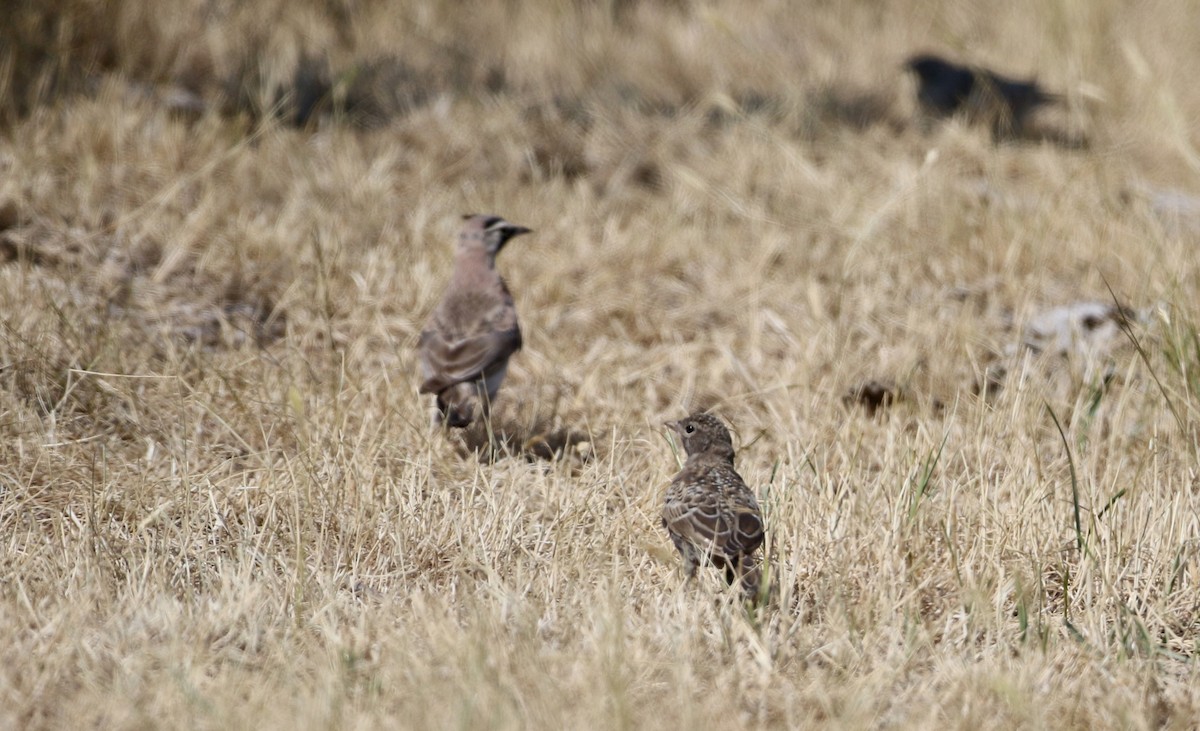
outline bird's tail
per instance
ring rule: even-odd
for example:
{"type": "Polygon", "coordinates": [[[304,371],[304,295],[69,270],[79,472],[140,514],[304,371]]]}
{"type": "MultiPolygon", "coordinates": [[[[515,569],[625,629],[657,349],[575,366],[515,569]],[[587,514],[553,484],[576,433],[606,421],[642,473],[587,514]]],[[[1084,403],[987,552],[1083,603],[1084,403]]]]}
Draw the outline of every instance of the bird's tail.
{"type": "Polygon", "coordinates": [[[1037,88],[1034,92],[1034,104],[1039,105],[1060,104],[1065,103],[1066,99],[1065,95],[1058,93],[1050,92],[1037,88]]]}

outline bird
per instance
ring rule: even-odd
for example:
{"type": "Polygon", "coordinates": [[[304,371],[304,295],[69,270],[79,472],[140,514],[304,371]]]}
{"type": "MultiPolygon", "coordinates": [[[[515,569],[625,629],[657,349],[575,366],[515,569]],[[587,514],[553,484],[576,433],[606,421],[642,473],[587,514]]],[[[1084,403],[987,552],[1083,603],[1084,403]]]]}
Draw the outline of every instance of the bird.
{"type": "Polygon", "coordinates": [[[486,419],[506,374],[509,358],[522,347],[522,337],[512,296],[496,268],[495,257],[512,238],[531,232],[529,228],[512,224],[499,216],[467,214],[456,242],[454,269],[444,295],[432,313],[420,336],[418,350],[423,381],[418,389],[421,394],[436,394],[436,408],[433,424],[459,428],[469,427],[480,414],[486,419]]]}
{"type": "Polygon", "coordinates": [[[1009,137],[1022,134],[1028,115],[1039,107],[1060,101],[1062,96],[1045,91],[1033,80],[1022,81],[1006,77],[984,68],[959,65],[932,54],[919,54],[908,58],[903,67],[917,75],[917,100],[923,112],[931,117],[944,118],[963,112],[970,120],[989,123],[994,137],[1009,137]]]}
{"type": "Polygon", "coordinates": [[[662,524],[682,558],[684,571],[688,580],[694,579],[699,563],[705,559],[723,573],[730,586],[740,581],[745,598],[752,599],[758,596],[761,572],[754,554],[764,541],[765,535],[763,517],[756,498],[734,467],[734,450],[728,429],[718,417],[706,412],[696,412],[683,419],[664,424],[679,436],[687,457],[682,469],[672,480],[666,491],[662,513],[662,524]]]}

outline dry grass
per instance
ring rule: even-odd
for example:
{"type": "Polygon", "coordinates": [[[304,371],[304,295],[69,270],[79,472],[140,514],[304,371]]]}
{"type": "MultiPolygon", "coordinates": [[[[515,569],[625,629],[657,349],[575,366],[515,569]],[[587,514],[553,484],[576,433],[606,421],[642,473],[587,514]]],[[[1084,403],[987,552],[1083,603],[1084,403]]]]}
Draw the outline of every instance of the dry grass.
{"type": "Polygon", "coordinates": [[[1187,0],[987,3],[677,3],[93,2],[11,3],[2,77],[9,102],[0,158],[0,637],[0,726],[28,728],[630,727],[1189,728],[1197,716],[1200,418],[1197,232],[1197,177],[1194,9],[1187,0]],[[445,279],[458,214],[491,211],[536,229],[501,256],[527,335],[500,398],[498,419],[515,448],[545,452],[574,436],[559,460],[517,456],[482,465],[427,427],[430,404],[417,398],[416,336],[445,279]],[[739,468],[766,508],[775,602],[748,612],[711,573],[687,588],[656,514],[676,459],[659,424],[697,406],[713,406],[735,426],[739,468]],[[985,132],[953,123],[922,135],[897,64],[911,51],[930,48],[966,56],[1067,92],[1070,105],[1040,117],[1047,139],[994,146],[985,132]],[[1109,286],[1124,302],[1153,312],[1098,363],[1019,351],[1020,327],[1035,311],[1079,300],[1110,300],[1109,286]],[[871,416],[842,396],[872,380],[898,396],[871,416]],[[305,79],[325,94],[294,129],[305,79]],[[169,103],[185,90],[207,110],[169,103]],[[1086,136],[1087,150],[1053,144],[1086,136]],[[996,393],[976,394],[1000,370],[996,393]]]}

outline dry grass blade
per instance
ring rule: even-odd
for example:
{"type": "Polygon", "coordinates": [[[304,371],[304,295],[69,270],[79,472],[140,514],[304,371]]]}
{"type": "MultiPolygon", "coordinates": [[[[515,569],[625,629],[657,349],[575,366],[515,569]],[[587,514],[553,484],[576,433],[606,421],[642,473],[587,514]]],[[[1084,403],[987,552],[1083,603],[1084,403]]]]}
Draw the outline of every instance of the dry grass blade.
{"type": "Polygon", "coordinates": [[[1076,542],[1076,548],[1081,554],[1085,552],[1086,548],[1082,530],[1079,488],[1074,459],[1072,455],[1069,443],[1060,421],[1050,405],[1046,403],[1046,410],[1055,426],[1057,431],[1060,436],[1066,457],[1070,473],[1071,497],[1073,523],[1076,542]]]}

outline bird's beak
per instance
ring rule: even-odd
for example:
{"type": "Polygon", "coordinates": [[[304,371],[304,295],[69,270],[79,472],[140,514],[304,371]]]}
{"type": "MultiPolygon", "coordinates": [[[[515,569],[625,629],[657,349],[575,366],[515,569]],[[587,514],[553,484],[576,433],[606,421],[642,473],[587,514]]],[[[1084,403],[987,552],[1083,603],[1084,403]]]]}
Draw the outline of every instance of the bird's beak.
{"type": "Polygon", "coordinates": [[[680,432],[680,425],[679,421],[668,421],[663,423],[663,427],[664,426],[677,434],[681,433],[680,432]]]}
{"type": "Polygon", "coordinates": [[[498,242],[497,253],[511,242],[512,239],[523,234],[529,233],[533,230],[526,227],[516,225],[505,222],[502,226],[494,227],[491,231],[502,231],[503,235],[498,242]]]}

